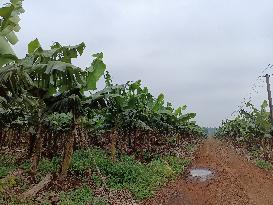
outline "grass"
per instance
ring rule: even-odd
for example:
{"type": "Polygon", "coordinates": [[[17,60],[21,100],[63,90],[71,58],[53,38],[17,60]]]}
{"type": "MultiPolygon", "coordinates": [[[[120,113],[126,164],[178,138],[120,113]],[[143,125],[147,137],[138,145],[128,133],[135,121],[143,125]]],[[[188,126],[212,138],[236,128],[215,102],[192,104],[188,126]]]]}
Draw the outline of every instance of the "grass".
{"type": "MultiPolygon", "coordinates": [[[[16,163],[16,159],[9,155],[5,154],[0,154],[0,178],[2,178],[6,176],[11,172],[19,168],[21,168],[25,170],[29,170],[31,165],[29,160],[25,161],[23,164],[19,165],[16,163]]],[[[48,173],[53,172],[57,172],[59,168],[60,160],[61,162],[60,157],[55,157],[51,160],[47,159],[43,159],[39,162],[38,169],[39,173],[43,175],[45,175],[48,173]]]]}
{"type": "Polygon", "coordinates": [[[108,204],[104,198],[100,197],[94,197],[92,191],[88,186],[84,185],[81,187],[79,187],[75,189],[68,192],[61,192],[60,195],[60,202],[57,204],[62,205],[84,205],[89,204],[91,203],[93,205],[106,205],[108,204]]]}
{"type": "Polygon", "coordinates": [[[17,178],[14,176],[10,176],[6,178],[0,180],[0,193],[2,193],[7,190],[13,187],[17,184],[17,180],[16,182],[17,178]]]}
{"type": "Polygon", "coordinates": [[[38,168],[39,172],[43,175],[45,175],[52,172],[58,172],[60,165],[61,160],[60,157],[54,157],[52,160],[46,159],[41,160],[38,166],[38,168]]]}
{"type": "MultiPolygon", "coordinates": [[[[97,166],[104,177],[106,177],[107,186],[115,190],[128,189],[133,195],[135,199],[142,200],[152,196],[155,191],[169,180],[173,179],[183,172],[190,162],[191,161],[172,156],[158,157],[157,159],[153,159],[150,163],[142,163],[134,159],[134,156],[123,155],[118,158],[117,162],[112,162],[109,156],[103,149],[93,148],[92,149],[80,150],[75,151],[72,158],[72,163],[69,171],[74,175],[84,177],[87,170],[92,170],[92,180],[97,187],[102,187],[102,182],[101,178],[97,173],[97,166]]],[[[93,204],[102,205],[106,204],[104,199],[94,197],[91,189],[87,186],[83,186],[66,193],[62,192],[60,195],[60,205],[87,204],[87,201],[93,200],[93,204]]],[[[45,175],[51,172],[58,172],[61,159],[60,157],[55,157],[51,160],[45,159],[41,160],[38,167],[38,175],[45,175]]],[[[1,176],[5,176],[10,171],[19,167],[29,171],[30,163],[28,160],[19,166],[15,165],[14,160],[8,160],[7,156],[0,158],[2,163],[0,164],[1,176]]]]}
{"type": "Polygon", "coordinates": [[[256,166],[257,166],[262,169],[264,169],[268,171],[273,169],[273,165],[269,162],[265,160],[262,159],[263,152],[262,151],[262,150],[256,147],[257,148],[252,148],[250,151],[251,156],[255,158],[256,160],[256,166]]]}
{"type": "Polygon", "coordinates": [[[66,192],[61,192],[60,195],[60,201],[59,205],[84,205],[91,201],[93,198],[93,194],[90,188],[86,186],[81,186],[83,187],[77,188],[75,190],[65,193],[66,192]]]}
{"type": "Polygon", "coordinates": [[[268,171],[273,169],[273,165],[269,162],[264,160],[259,159],[257,160],[256,161],[256,165],[260,168],[264,169],[268,171]]]}
{"type": "Polygon", "coordinates": [[[4,177],[10,173],[10,172],[14,171],[17,167],[15,158],[11,157],[10,155],[4,154],[0,154],[0,178],[4,177]]]}
{"type": "MultiPolygon", "coordinates": [[[[144,199],[152,196],[154,191],[159,187],[165,183],[170,179],[173,179],[184,171],[186,166],[188,165],[190,161],[171,156],[164,157],[160,159],[153,159],[150,163],[146,164],[141,163],[132,157],[125,155],[120,157],[118,161],[114,163],[110,160],[108,156],[103,150],[97,149],[90,149],[86,150],[79,150],[74,153],[72,162],[71,171],[77,173],[82,173],[88,169],[93,169],[97,165],[103,175],[107,177],[107,185],[114,189],[129,189],[136,199],[144,199]],[[96,165],[94,163],[95,160],[96,165]]],[[[99,184],[100,182],[96,176],[94,176],[95,182],[99,184]]]]}

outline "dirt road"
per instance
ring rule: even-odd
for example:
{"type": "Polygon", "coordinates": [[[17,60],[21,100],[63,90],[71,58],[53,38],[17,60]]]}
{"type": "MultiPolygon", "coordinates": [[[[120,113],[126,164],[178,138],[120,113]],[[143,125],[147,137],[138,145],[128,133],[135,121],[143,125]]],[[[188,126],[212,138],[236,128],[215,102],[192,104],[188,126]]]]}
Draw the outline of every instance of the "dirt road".
{"type": "Polygon", "coordinates": [[[203,168],[208,168],[215,172],[215,176],[211,179],[205,182],[197,182],[184,177],[168,184],[167,186],[157,193],[155,197],[145,202],[144,205],[227,205],[273,205],[273,179],[272,174],[261,169],[252,164],[242,157],[236,154],[234,150],[230,147],[213,138],[209,138],[201,145],[196,154],[195,160],[190,168],[200,167],[203,168]]]}

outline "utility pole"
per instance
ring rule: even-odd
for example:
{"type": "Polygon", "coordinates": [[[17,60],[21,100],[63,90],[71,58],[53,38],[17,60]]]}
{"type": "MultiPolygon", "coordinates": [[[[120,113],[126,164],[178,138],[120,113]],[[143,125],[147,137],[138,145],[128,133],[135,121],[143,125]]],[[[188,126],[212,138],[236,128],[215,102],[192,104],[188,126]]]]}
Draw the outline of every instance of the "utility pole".
{"type": "Polygon", "coordinates": [[[268,95],[268,99],[270,111],[270,120],[273,125],[273,116],[272,103],[272,99],[271,95],[270,84],[269,80],[270,76],[271,75],[267,74],[264,76],[266,79],[267,89],[268,95]]]}

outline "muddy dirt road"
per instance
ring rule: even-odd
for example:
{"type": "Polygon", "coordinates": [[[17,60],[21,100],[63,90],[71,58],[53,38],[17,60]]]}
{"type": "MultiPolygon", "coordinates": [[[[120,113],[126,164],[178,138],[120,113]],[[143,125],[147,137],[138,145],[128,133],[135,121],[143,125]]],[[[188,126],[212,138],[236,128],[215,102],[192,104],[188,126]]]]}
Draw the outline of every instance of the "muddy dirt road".
{"type": "Polygon", "coordinates": [[[212,178],[204,182],[197,182],[184,177],[168,184],[167,186],[157,193],[155,197],[145,202],[144,205],[227,205],[273,205],[273,178],[272,174],[261,169],[252,164],[242,157],[236,154],[232,148],[213,138],[209,138],[201,145],[196,154],[195,160],[190,168],[200,167],[207,168],[215,172],[215,176],[212,178]]]}

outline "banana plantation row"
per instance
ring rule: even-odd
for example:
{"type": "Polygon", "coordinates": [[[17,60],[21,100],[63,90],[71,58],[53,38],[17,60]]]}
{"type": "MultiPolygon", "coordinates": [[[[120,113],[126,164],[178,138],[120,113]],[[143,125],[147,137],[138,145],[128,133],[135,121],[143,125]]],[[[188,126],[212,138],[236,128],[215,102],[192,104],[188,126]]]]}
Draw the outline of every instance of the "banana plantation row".
{"type": "Polygon", "coordinates": [[[222,139],[226,139],[231,142],[235,147],[242,148],[250,153],[251,157],[257,160],[262,164],[272,168],[273,160],[273,128],[270,117],[270,114],[267,110],[268,105],[265,100],[260,107],[260,109],[257,108],[250,102],[245,103],[245,108],[241,108],[238,114],[232,119],[224,121],[217,131],[216,135],[222,139]]]}
{"type": "Polygon", "coordinates": [[[0,9],[0,70],[0,143],[1,149],[27,149],[32,162],[31,171],[35,175],[41,155],[51,158],[56,155],[63,155],[61,167],[61,176],[65,177],[71,162],[71,157],[74,149],[97,145],[110,151],[112,160],[115,161],[116,155],[120,153],[133,154],[142,160],[149,160],[152,156],[168,150],[170,146],[175,146],[186,138],[204,136],[204,131],[192,120],[196,115],[192,113],[184,114],[185,106],[174,109],[171,103],[165,103],[163,94],[155,98],[146,87],[141,87],[141,81],[129,82],[120,85],[114,84],[104,62],[102,53],[94,54],[92,64],[86,68],[80,68],[73,64],[73,60],[82,55],[85,48],[84,43],[74,46],[64,46],[57,42],[48,49],[43,49],[37,38],[28,44],[28,52],[24,58],[18,58],[11,46],[18,42],[15,32],[19,31],[19,16],[23,11],[21,0],[14,0],[0,9]],[[102,90],[97,90],[96,83],[104,77],[105,85],[102,90]]]}

